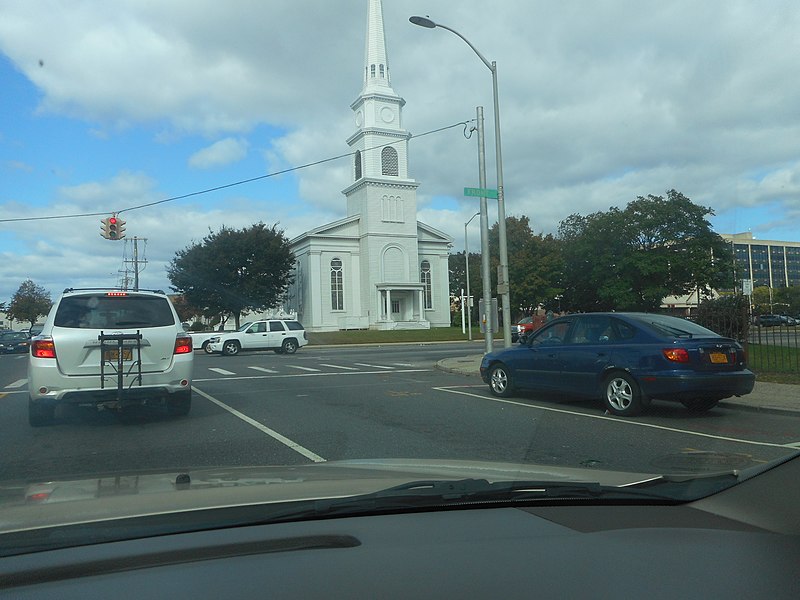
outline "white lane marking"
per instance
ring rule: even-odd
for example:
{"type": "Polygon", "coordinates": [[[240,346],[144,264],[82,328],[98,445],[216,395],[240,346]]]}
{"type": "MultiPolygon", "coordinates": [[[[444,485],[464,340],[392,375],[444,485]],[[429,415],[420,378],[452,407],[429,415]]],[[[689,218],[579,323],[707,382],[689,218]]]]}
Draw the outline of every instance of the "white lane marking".
{"type": "MultiPolygon", "coordinates": [[[[198,378],[192,380],[195,382],[213,382],[243,380],[256,379],[298,378],[301,377],[326,377],[347,376],[386,373],[385,371],[357,371],[355,372],[329,372],[288,374],[243,376],[227,377],[223,379],[219,378],[198,378]]],[[[407,373],[430,372],[434,369],[406,369],[402,370],[394,370],[393,373],[407,373]]]]}
{"type": "Polygon", "coordinates": [[[27,379],[23,378],[16,381],[5,386],[5,389],[9,389],[22,387],[23,386],[27,383],[27,379]]]}
{"type": "Polygon", "coordinates": [[[257,366],[250,366],[247,368],[254,370],[260,371],[262,372],[275,374],[279,372],[278,371],[272,370],[270,369],[257,366]]]}
{"type": "Polygon", "coordinates": [[[396,367],[379,365],[370,364],[358,363],[353,363],[359,366],[363,366],[366,367],[384,369],[392,370],[396,367]]]}
{"type": "Polygon", "coordinates": [[[658,425],[627,420],[620,418],[589,414],[562,409],[527,404],[520,402],[481,395],[444,387],[437,387],[433,389],[495,402],[514,405],[531,409],[564,414],[593,419],[609,421],[623,425],[636,426],[683,434],[731,442],[762,446],[781,448],[793,448],[792,444],[782,444],[741,439],[704,433],[658,425]]]}
{"type": "Polygon", "coordinates": [[[353,371],[357,371],[358,369],[354,367],[345,366],[332,364],[320,363],[319,362],[320,366],[321,366],[339,369],[353,371]]]}
{"type": "Polygon", "coordinates": [[[319,369],[306,367],[295,365],[286,365],[290,368],[311,372],[320,372],[321,370],[319,369]]]}
{"type": "Polygon", "coordinates": [[[238,418],[249,424],[300,454],[314,462],[326,462],[326,460],[320,456],[272,429],[253,419],[204,392],[196,387],[192,387],[194,391],[209,400],[238,418]]]}
{"type": "Polygon", "coordinates": [[[786,444],[787,447],[796,448],[800,449],[800,441],[792,443],[790,443],[786,444]]]}
{"type": "Polygon", "coordinates": [[[212,367],[208,370],[216,372],[223,375],[236,375],[236,373],[220,368],[212,367]]]}
{"type": "Polygon", "coordinates": [[[413,367],[414,365],[415,364],[407,363],[393,363],[391,364],[395,366],[406,367],[413,367]]]}

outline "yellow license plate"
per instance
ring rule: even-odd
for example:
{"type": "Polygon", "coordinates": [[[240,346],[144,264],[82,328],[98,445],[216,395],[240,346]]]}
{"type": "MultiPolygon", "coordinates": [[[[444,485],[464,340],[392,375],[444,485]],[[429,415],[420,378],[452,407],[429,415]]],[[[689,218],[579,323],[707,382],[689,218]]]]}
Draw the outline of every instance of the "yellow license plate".
{"type": "MultiPolygon", "coordinates": [[[[119,358],[119,349],[114,349],[112,350],[106,350],[104,354],[104,360],[109,361],[117,361],[119,358]]],[[[122,357],[123,361],[128,361],[132,360],[132,349],[128,348],[122,348],[122,357]]]]}
{"type": "Polygon", "coordinates": [[[726,354],[718,352],[710,353],[710,359],[711,363],[718,364],[728,364],[728,358],[726,354]]]}

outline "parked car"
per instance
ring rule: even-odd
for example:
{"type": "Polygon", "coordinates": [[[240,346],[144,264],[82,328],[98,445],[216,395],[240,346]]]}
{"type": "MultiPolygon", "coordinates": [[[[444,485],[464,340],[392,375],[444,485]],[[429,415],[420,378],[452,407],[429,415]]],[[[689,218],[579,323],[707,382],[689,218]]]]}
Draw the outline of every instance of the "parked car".
{"type": "Polygon", "coordinates": [[[534,329],[534,319],[532,316],[528,316],[521,319],[515,324],[511,326],[512,342],[522,342],[527,334],[534,329]]]}
{"type": "Polygon", "coordinates": [[[755,376],[746,366],[744,351],[739,343],[684,319],[663,315],[639,313],[588,313],[557,318],[532,334],[526,344],[489,353],[482,360],[480,371],[492,394],[502,397],[510,396],[518,389],[548,391],[579,397],[602,398],[609,413],[622,416],[639,414],[654,399],[680,401],[691,410],[699,412],[710,410],[723,398],[748,394],[754,388],[755,376]]]}
{"type": "Polygon", "coordinates": [[[29,421],[32,426],[46,425],[53,420],[56,406],[60,404],[86,405],[121,410],[131,404],[157,404],[166,407],[169,413],[176,416],[188,414],[191,405],[193,356],[191,337],[183,331],[179,318],[167,295],[161,291],[129,291],[101,288],[85,290],[67,289],[54,304],[46,320],[41,334],[32,340],[28,367],[29,421]]]}
{"type": "Polygon", "coordinates": [[[787,324],[785,320],[780,317],[780,315],[772,314],[759,315],[756,320],[756,324],[763,327],[768,327],[779,326],[787,324]]]}
{"type": "Polygon", "coordinates": [[[26,353],[29,351],[30,343],[30,334],[20,331],[18,332],[10,331],[6,332],[0,333],[0,353],[26,353]]]}
{"type": "Polygon", "coordinates": [[[296,320],[271,319],[245,323],[235,332],[223,332],[211,338],[208,342],[208,348],[213,352],[229,356],[237,355],[241,350],[250,350],[271,349],[280,354],[292,354],[308,343],[306,333],[302,324],[296,320]]]}

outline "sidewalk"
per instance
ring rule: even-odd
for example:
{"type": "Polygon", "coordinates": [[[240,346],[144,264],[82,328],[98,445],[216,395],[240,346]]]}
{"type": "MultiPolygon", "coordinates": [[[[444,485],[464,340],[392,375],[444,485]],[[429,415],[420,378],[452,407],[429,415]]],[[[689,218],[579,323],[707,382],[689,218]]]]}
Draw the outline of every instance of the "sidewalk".
{"type": "MultiPolygon", "coordinates": [[[[753,392],[745,396],[728,398],[720,402],[719,407],[745,410],[800,416],[800,386],[795,385],[763,382],[756,381],[753,392]]],[[[443,371],[468,376],[480,377],[479,370],[482,354],[448,358],[436,362],[436,368],[443,371]]]]}

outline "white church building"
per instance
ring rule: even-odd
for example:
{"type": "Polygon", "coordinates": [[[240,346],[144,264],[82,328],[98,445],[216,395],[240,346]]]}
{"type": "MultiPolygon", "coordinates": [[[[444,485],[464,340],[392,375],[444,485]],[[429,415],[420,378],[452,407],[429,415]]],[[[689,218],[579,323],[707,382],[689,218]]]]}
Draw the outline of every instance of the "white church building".
{"type": "Polygon", "coordinates": [[[450,326],[448,254],[454,240],[450,236],[417,220],[417,182],[408,174],[408,141],[411,135],[403,126],[402,110],[405,102],[392,88],[384,33],[381,0],[369,0],[363,87],[359,96],[351,105],[356,130],[346,141],[352,149],[352,183],[341,192],[346,196],[347,217],[306,232],[290,241],[296,262],[294,283],[289,292],[287,306],[310,331],[327,331],[345,329],[406,329],[450,326]]]}

